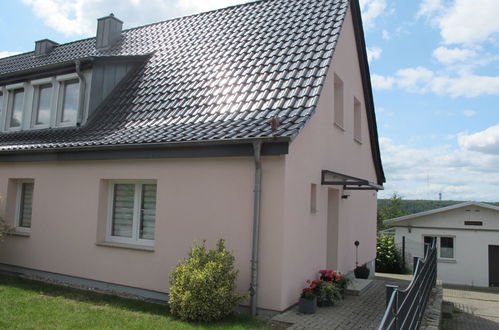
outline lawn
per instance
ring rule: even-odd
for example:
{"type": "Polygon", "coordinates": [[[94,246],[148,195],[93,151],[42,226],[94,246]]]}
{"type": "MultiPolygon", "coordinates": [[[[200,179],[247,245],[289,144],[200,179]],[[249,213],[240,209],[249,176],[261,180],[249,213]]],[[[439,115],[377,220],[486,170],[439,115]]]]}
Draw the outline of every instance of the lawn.
{"type": "Polygon", "coordinates": [[[0,329],[124,329],[265,329],[276,328],[267,322],[255,319],[248,316],[237,315],[223,321],[208,324],[184,322],[170,315],[166,306],[142,301],[123,298],[49,284],[17,277],[0,274],[0,329]]]}

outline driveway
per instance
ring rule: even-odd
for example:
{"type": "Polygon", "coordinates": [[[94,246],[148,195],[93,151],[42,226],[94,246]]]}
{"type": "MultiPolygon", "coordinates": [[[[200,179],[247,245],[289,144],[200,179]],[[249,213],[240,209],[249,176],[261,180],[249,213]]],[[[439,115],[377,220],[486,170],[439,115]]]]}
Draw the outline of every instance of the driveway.
{"type": "Polygon", "coordinates": [[[499,329],[499,288],[481,288],[452,285],[445,284],[443,292],[443,316],[442,329],[448,330],[453,329],[464,329],[468,330],[483,329],[499,329]]]}

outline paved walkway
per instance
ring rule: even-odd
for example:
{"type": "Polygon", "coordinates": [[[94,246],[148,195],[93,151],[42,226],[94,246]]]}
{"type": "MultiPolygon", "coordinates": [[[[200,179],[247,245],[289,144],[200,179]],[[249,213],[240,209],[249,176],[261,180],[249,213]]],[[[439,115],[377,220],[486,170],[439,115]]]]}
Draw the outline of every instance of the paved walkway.
{"type": "Polygon", "coordinates": [[[478,330],[499,329],[499,288],[478,288],[450,285],[444,285],[444,315],[442,328],[447,330],[454,329],[478,330]]]}
{"type": "Polygon", "coordinates": [[[385,284],[394,284],[403,287],[407,286],[409,282],[407,276],[400,276],[397,278],[392,278],[377,276],[370,287],[360,296],[353,296],[347,295],[344,300],[332,307],[327,307],[319,308],[317,313],[310,315],[298,313],[297,306],[285,312],[274,317],[272,320],[283,322],[293,323],[288,329],[306,329],[315,330],[322,329],[326,330],[335,329],[376,329],[380,323],[386,305],[385,300],[386,293],[385,288],[385,284]]]}

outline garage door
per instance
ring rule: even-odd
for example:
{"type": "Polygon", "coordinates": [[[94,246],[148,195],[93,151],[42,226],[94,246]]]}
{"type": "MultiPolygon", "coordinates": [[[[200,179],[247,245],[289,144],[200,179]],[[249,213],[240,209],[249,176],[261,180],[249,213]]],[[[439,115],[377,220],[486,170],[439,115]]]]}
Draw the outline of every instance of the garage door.
{"type": "Polygon", "coordinates": [[[499,287],[499,246],[495,245],[489,245],[489,286],[494,287],[499,287]]]}

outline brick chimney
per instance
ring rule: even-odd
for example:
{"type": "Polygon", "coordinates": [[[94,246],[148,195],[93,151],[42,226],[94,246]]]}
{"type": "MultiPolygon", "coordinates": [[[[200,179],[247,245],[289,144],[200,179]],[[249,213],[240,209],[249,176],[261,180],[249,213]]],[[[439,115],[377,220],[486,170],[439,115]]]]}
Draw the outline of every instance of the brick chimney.
{"type": "Polygon", "coordinates": [[[116,18],[112,13],[108,16],[104,17],[98,19],[98,22],[96,38],[96,49],[106,49],[111,47],[121,38],[122,26],[123,22],[116,18]]]}
{"type": "Polygon", "coordinates": [[[44,40],[39,40],[35,42],[35,56],[39,56],[46,55],[55,47],[59,44],[55,42],[48,39],[42,39],[44,40]]]}

